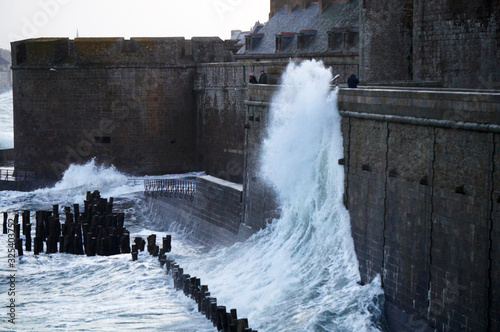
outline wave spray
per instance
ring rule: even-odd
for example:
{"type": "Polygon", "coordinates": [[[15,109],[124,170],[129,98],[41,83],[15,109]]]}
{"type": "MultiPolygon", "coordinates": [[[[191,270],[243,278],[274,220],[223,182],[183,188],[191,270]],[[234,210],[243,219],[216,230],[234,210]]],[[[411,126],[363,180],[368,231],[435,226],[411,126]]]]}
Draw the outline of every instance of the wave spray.
{"type": "Polygon", "coordinates": [[[321,62],[306,61],[299,64],[291,63],[282,77],[283,85],[273,99],[267,138],[264,143],[260,174],[275,189],[280,203],[281,217],[245,242],[229,248],[215,250],[202,257],[183,258],[188,262],[182,263],[188,272],[198,276],[209,285],[212,294],[226,305],[237,308],[242,317],[248,317],[251,327],[260,331],[367,331],[378,330],[376,322],[380,313],[376,303],[382,292],[378,279],[368,285],[360,286],[357,260],[351,235],[349,214],[343,203],[344,181],[344,169],[337,163],[343,156],[343,152],[340,119],[337,108],[337,91],[332,91],[330,86],[331,72],[323,66],[321,62]]]}

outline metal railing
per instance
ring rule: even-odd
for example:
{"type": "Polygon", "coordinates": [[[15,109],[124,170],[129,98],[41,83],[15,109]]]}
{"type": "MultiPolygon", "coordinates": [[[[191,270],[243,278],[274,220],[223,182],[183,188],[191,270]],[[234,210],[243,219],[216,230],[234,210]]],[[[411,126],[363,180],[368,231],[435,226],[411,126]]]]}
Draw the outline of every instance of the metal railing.
{"type": "Polygon", "coordinates": [[[196,182],[187,180],[163,179],[152,180],[145,180],[144,183],[145,191],[145,195],[151,197],[155,198],[160,197],[168,197],[188,199],[192,201],[194,198],[196,191],[196,182]]]}
{"type": "Polygon", "coordinates": [[[26,171],[22,170],[18,170],[11,168],[0,168],[0,181],[32,181],[43,180],[43,177],[40,176],[35,172],[26,171]]]}

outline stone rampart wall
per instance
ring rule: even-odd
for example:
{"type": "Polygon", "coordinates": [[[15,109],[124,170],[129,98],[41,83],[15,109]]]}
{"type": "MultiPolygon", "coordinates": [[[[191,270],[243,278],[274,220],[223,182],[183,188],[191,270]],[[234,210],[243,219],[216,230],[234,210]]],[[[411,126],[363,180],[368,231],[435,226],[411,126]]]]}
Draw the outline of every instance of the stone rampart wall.
{"type": "Polygon", "coordinates": [[[365,0],[360,2],[360,74],[362,82],[382,82],[411,80],[418,81],[440,81],[445,88],[500,89],[500,53],[498,33],[500,18],[500,2],[487,0],[456,1],[442,0],[407,0],[403,1],[389,0],[383,1],[365,0]]]}
{"type": "MultiPolygon", "coordinates": [[[[359,262],[362,282],[369,282],[377,275],[381,275],[387,302],[386,306],[389,322],[394,330],[482,331],[499,329],[500,308],[497,300],[499,295],[500,261],[500,174],[499,170],[500,128],[500,95],[438,90],[341,89],[339,95],[345,156],[340,162],[345,165],[346,179],[345,203],[350,212],[352,233],[359,262]]],[[[249,180],[245,184],[245,224],[256,224],[264,218],[261,206],[253,214],[250,203],[269,202],[268,195],[273,191],[258,179],[257,164],[247,163],[249,180]]],[[[261,101],[247,101],[249,110],[258,109],[261,122],[257,126],[264,129],[268,110],[264,99],[271,91],[257,87],[250,91],[250,97],[261,101]]],[[[254,150],[257,154],[262,137],[253,134],[254,150]]],[[[257,129],[256,124],[251,124],[251,130],[257,129]]],[[[272,212],[276,205],[267,209],[272,212]]]]}
{"type": "Polygon", "coordinates": [[[282,62],[240,62],[236,63],[214,63],[198,65],[195,84],[197,119],[197,146],[198,158],[204,171],[211,175],[233,182],[243,183],[244,170],[247,112],[245,101],[248,97],[248,91],[253,85],[249,84],[249,76],[252,72],[258,79],[263,69],[267,74],[269,83],[277,83],[279,77],[287,64],[282,62]]]}
{"type": "Polygon", "coordinates": [[[158,174],[186,172],[200,169],[196,151],[196,104],[193,90],[197,64],[207,61],[226,61],[230,54],[226,49],[226,44],[218,38],[194,38],[190,41],[180,38],[134,38],[127,40],[120,38],[79,38],[72,40],[65,38],[41,38],[12,43],[13,56],[15,157],[16,167],[58,178],[69,165],[82,163],[94,158],[105,164],[113,164],[121,171],[134,174],[158,174]]]}
{"type": "Polygon", "coordinates": [[[148,195],[148,201],[154,214],[155,222],[185,231],[188,236],[197,241],[208,246],[229,245],[233,244],[237,241],[246,239],[251,233],[249,228],[242,224],[241,214],[242,206],[242,185],[230,182],[207,175],[196,178],[196,191],[193,200],[182,198],[157,195],[157,196],[148,195]]]}
{"type": "Polygon", "coordinates": [[[182,68],[145,68],[140,66],[132,68],[96,68],[91,70],[78,68],[36,69],[19,69],[14,71],[14,103],[15,163],[18,168],[52,175],[57,178],[69,165],[83,163],[93,158],[106,164],[112,164],[122,171],[134,174],[158,174],[193,171],[196,167],[194,158],[195,140],[193,134],[195,130],[195,116],[191,85],[195,72],[194,66],[182,68]]]}
{"type": "Polygon", "coordinates": [[[415,79],[420,80],[441,80],[447,87],[465,87],[479,89],[500,89],[500,52],[498,32],[500,19],[500,2],[487,0],[450,1],[440,0],[415,1],[414,10],[414,42],[413,51],[415,79]]]}

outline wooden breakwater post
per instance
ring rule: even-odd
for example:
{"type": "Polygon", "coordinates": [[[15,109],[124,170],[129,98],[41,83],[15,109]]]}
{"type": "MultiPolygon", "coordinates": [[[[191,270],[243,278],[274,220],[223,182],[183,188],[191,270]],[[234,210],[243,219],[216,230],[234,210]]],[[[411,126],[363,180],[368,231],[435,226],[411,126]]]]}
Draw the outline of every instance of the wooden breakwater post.
{"type": "MultiPolygon", "coordinates": [[[[44,251],[44,241],[46,254],[61,253],[92,256],[99,255],[108,256],[123,253],[130,253],[130,233],[124,226],[124,213],[113,213],[113,197],[108,200],[101,197],[99,191],[87,192],[83,212],[78,204],[73,204],[73,210],[69,207],[64,207],[63,214],[59,214],[59,205],[54,204],[51,211],[38,210],[35,214],[35,235],[33,242],[31,237],[32,225],[30,219],[30,212],[26,210],[22,212],[22,224],[19,224],[19,214],[15,215],[14,221],[16,244],[17,249],[20,237],[22,225],[22,233],[25,237],[26,251],[31,251],[32,244],[35,256],[44,251]],[[61,225],[61,215],[65,220],[61,225]]],[[[4,212],[4,223],[5,233],[7,233],[8,212],[4,212]]]]}
{"type": "MultiPolygon", "coordinates": [[[[175,288],[184,292],[185,295],[195,300],[198,305],[198,311],[206,316],[207,319],[211,321],[218,331],[229,332],[257,332],[249,327],[247,318],[238,319],[236,309],[231,309],[228,313],[225,306],[218,305],[216,298],[211,296],[207,285],[202,285],[200,279],[185,273],[183,269],[173,260],[167,258],[166,253],[171,251],[171,236],[167,235],[166,237],[162,238],[163,246],[159,251],[158,258],[162,267],[166,266],[166,273],[170,275],[173,279],[175,288]]],[[[148,252],[154,256],[158,247],[156,244],[156,235],[154,234],[148,236],[148,252]]],[[[135,237],[135,244],[145,242],[140,238],[135,237]]]]}
{"type": "Polygon", "coordinates": [[[8,230],[6,229],[8,229],[7,225],[8,227],[8,214],[9,213],[5,212],[3,214],[3,234],[7,234],[8,230]]]}

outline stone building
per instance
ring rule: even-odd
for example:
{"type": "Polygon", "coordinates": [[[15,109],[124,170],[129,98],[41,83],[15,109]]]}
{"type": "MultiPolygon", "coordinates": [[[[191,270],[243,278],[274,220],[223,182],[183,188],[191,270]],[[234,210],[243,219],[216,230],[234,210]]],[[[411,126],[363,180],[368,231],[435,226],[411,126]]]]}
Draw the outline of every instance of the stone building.
{"type": "Polygon", "coordinates": [[[350,74],[359,72],[359,8],[358,1],[325,1],[315,2],[309,1],[272,1],[269,21],[259,30],[246,35],[244,45],[238,52],[236,56],[237,61],[280,62],[286,63],[291,59],[313,59],[321,60],[328,66],[332,67],[333,73],[341,75],[341,80],[345,81],[350,74]]]}
{"type": "Polygon", "coordinates": [[[500,89],[500,40],[498,36],[500,17],[500,2],[487,0],[459,1],[435,0],[430,1],[418,0],[399,1],[395,0],[324,0],[316,2],[308,0],[271,0],[270,21],[257,33],[251,33],[246,38],[245,47],[238,52],[237,59],[262,61],[315,58],[323,60],[327,65],[332,66],[335,73],[344,76],[344,71],[358,73],[362,82],[386,84],[439,86],[449,88],[488,89],[500,89]]]}
{"type": "Polygon", "coordinates": [[[360,74],[363,81],[435,81],[448,88],[495,89],[500,89],[500,41],[498,33],[500,18],[500,2],[487,0],[457,1],[436,0],[376,1],[364,0],[360,10],[360,74]]]}

